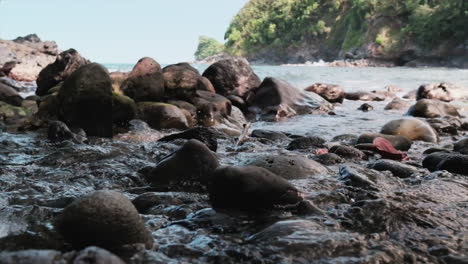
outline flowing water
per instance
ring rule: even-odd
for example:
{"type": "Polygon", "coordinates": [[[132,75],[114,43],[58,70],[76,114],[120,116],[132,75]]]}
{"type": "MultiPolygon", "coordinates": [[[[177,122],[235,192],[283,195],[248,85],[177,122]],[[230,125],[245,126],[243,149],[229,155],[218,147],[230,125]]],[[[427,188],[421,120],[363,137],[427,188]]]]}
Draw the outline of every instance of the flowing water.
{"type": "MultiPolygon", "coordinates": [[[[156,131],[135,129],[135,131],[109,139],[92,139],[86,144],[78,144],[70,141],[52,142],[46,139],[46,132],[10,133],[0,132],[0,250],[43,249],[70,250],[56,235],[52,223],[63,208],[81,196],[96,190],[108,189],[120,191],[132,200],[145,192],[154,205],[141,214],[147,227],[152,233],[156,245],[154,249],[140,252],[129,263],[466,263],[468,214],[468,184],[466,177],[447,173],[431,174],[420,166],[422,157],[421,151],[429,147],[443,147],[452,143],[453,137],[444,137],[441,144],[417,142],[409,152],[412,164],[418,167],[418,173],[406,180],[366,169],[367,161],[347,161],[347,165],[362,175],[368,175],[372,182],[370,188],[362,188],[349,183],[338,165],[328,166],[328,173],[290,181],[302,192],[304,197],[318,207],[318,212],[303,216],[286,211],[256,218],[249,216],[213,211],[206,195],[183,192],[157,192],[146,184],[137,171],[147,166],[153,166],[164,157],[179,148],[184,141],[157,142],[162,133],[156,131]]],[[[395,68],[349,68],[318,66],[254,66],[254,71],[262,78],[270,76],[285,80],[302,89],[316,82],[339,84],[347,91],[365,91],[382,90],[387,85],[396,85],[403,89],[399,96],[417,88],[423,83],[449,82],[468,87],[468,70],[435,68],[421,69],[395,68]]],[[[294,117],[282,122],[255,122],[252,129],[269,129],[297,135],[318,135],[329,141],[337,135],[379,131],[383,124],[390,120],[402,118],[404,111],[384,111],[387,102],[369,102],[376,110],[365,113],[356,109],[364,102],[346,101],[335,108],[336,115],[309,115],[294,117]]],[[[217,154],[222,165],[239,165],[263,155],[271,155],[311,157],[313,152],[286,151],[291,138],[279,142],[250,138],[240,148],[235,145],[235,138],[220,138],[217,154]]],[[[129,71],[134,66],[129,64],[108,64],[109,71],[129,71]]],[[[207,65],[193,65],[202,72],[207,65]]],[[[457,102],[462,108],[466,102],[457,102]]]]}

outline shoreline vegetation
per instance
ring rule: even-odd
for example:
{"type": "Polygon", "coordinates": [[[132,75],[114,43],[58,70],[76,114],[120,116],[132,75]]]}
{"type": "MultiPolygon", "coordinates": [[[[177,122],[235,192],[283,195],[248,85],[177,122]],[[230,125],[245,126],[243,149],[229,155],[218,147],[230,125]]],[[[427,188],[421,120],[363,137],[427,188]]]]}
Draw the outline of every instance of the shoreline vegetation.
{"type": "Polygon", "coordinates": [[[341,66],[391,66],[468,68],[468,34],[466,28],[468,21],[468,2],[463,0],[440,0],[434,1],[412,0],[405,1],[399,0],[380,1],[370,0],[308,0],[304,1],[294,0],[271,1],[267,0],[250,0],[233,19],[225,34],[224,52],[245,57],[253,64],[269,64],[273,65],[290,64],[302,64],[322,60],[341,66]]]}

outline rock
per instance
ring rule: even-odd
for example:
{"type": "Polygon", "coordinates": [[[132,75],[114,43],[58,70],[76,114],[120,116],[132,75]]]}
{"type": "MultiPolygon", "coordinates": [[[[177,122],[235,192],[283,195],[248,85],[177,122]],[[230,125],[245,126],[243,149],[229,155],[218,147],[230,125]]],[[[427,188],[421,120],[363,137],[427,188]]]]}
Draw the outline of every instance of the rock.
{"type": "Polygon", "coordinates": [[[269,77],[264,79],[259,88],[253,90],[254,96],[252,106],[258,109],[264,119],[271,120],[278,120],[282,118],[297,115],[313,113],[329,113],[333,108],[333,106],[321,97],[314,93],[306,92],[301,92],[286,81],[281,80],[269,77]]]}
{"type": "Polygon", "coordinates": [[[178,150],[159,162],[157,166],[143,173],[145,177],[154,187],[165,187],[175,183],[179,187],[184,184],[199,185],[205,185],[207,182],[210,175],[219,165],[218,159],[215,154],[211,152],[209,148],[198,140],[192,139],[187,142],[178,150]]]}
{"type": "Polygon", "coordinates": [[[423,161],[423,167],[426,168],[432,172],[435,171],[445,170],[452,173],[460,174],[464,175],[468,175],[468,155],[449,153],[442,153],[438,152],[428,155],[423,161]]]}
{"type": "Polygon", "coordinates": [[[458,152],[465,155],[468,155],[468,138],[464,138],[458,141],[454,144],[454,151],[458,152]]]}
{"type": "Polygon", "coordinates": [[[345,165],[340,167],[341,180],[343,180],[346,185],[355,187],[362,188],[373,191],[378,191],[373,174],[365,169],[358,166],[353,167],[345,165]]]}
{"type": "Polygon", "coordinates": [[[409,109],[408,114],[415,117],[432,118],[444,116],[454,116],[459,117],[461,116],[456,107],[448,103],[443,102],[438,100],[428,99],[421,99],[413,106],[409,109]]]}
{"type": "Polygon", "coordinates": [[[21,106],[23,100],[21,96],[19,95],[17,91],[10,87],[2,83],[0,83],[0,101],[1,101],[5,102],[14,106],[21,106]]]}
{"type": "Polygon", "coordinates": [[[387,110],[404,110],[408,109],[411,105],[411,103],[407,101],[398,98],[394,98],[390,103],[386,105],[384,109],[387,110]]]}
{"type": "Polygon", "coordinates": [[[364,144],[368,143],[372,144],[375,138],[380,137],[382,137],[389,141],[397,150],[403,151],[407,151],[411,148],[412,144],[412,141],[406,137],[397,135],[388,135],[377,133],[365,133],[361,135],[360,136],[357,141],[357,144],[364,144]]]}
{"type": "Polygon", "coordinates": [[[208,186],[208,191],[211,203],[214,209],[220,209],[224,208],[228,209],[254,210],[265,209],[273,209],[275,206],[296,204],[303,199],[295,187],[284,179],[263,168],[251,166],[243,167],[221,167],[215,170],[211,177],[208,186]]]}
{"type": "Polygon", "coordinates": [[[188,122],[183,112],[177,107],[173,105],[163,103],[145,102],[141,102],[137,104],[137,116],[144,121],[148,123],[152,128],[157,129],[168,129],[172,128],[181,129],[186,129],[189,127],[188,122]]]}
{"type": "Polygon", "coordinates": [[[163,75],[165,86],[165,95],[167,98],[174,99],[188,100],[195,95],[197,90],[207,91],[215,93],[215,89],[209,80],[201,76],[197,73],[192,70],[180,70],[176,71],[175,69],[166,71],[163,75]]]}
{"type": "Polygon", "coordinates": [[[129,73],[125,72],[111,72],[110,75],[111,80],[112,84],[113,91],[120,94],[123,93],[121,89],[122,86],[124,82],[128,79],[129,75],[129,73]]]}
{"type": "Polygon", "coordinates": [[[344,143],[353,145],[356,144],[358,137],[358,136],[351,134],[341,134],[343,135],[338,135],[332,138],[331,142],[342,142],[344,143]]]}
{"type": "Polygon", "coordinates": [[[216,62],[206,69],[203,76],[210,80],[214,87],[216,92],[224,96],[235,95],[243,97],[251,90],[257,88],[261,82],[257,75],[253,71],[246,59],[241,57],[230,57],[230,58],[216,62]]]}
{"type": "Polygon", "coordinates": [[[288,180],[295,179],[306,178],[311,177],[317,175],[324,175],[328,173],[328,169],[324,167],[320,164],[315,161],[305,158],[297,156],[271,155],[262,155],[246,161],[243,165],[248,166],[252,166],[261,167],[266,169],[270,171],[276,175],[288,180]]]}
{"type": "Polygon", "coordinates": [[[305,150],[309,149],[323,148],[326,142],[327,141],[322,138],[315,136],[312,136],[308,137],[302,137],[295,139],[288,145],[287,149],[290,150],[305,150]]]}
{"type": "Polygon", "coordinates": [[[36,82],[37,82],[37,87],[36,94],[40,96],[46,95],[50,89],[65,80],[69,77],[79,68],[90,63],[87,59],[83,58],[75,49],[69,49],[59,54],[56,59],[54,63],[48,65],[40,72],[36,82]]]}
{"type": "Polygon", "coordinates": [[[0,252],[0,264],[55,264],[57,260],[61,257],[61,252],[54,250],[22,250],[24,251],[8,252],[0,252]]]}
{"type": "Polygon", "coordinates": [[[414,89],[416,90],[413,90],[409,92],[402,97],[405,99],[416,99],[418,91],[418,89],[414,89]]]}
{"type": "Polygon", "coordinates": [[[334,145],[334,146],[330,148],[329,153],[332,153],[337,155],[343,158],[348,159],[357,160],[361,160],[366,158],[366,155],[361,151],[355,148],[350,146],[340,145],[334,145]]]}
{"type": "Polygon", "coordinates": [[[178,133],[169,135],[162,138],[158,141],[167,142],[172,141],[178,139],[187,139],[185,140],[195,139],[205,144],[212,151],[216,152],[218,144],[217,143],[217,139],[223,135],[214,128],[196,127],[180,133],[178,133]]]}
{"type": "Polygon", "coordinates": [[[42,53],[54,56],[58,55],[59,53],[58,47],[55,41],[47,41],[43,42],[36,34],[30,34],[24,37],[19,37],[13,40],[13,42],[21,44],[27,46],[36,50],[42,53]]]}
{"type": "Polygon", "coordinates": [[[120,88],[126,96],[130,97],[137,102],[148,101],[152,101],[157,102],[163,99],[165,89],[164,84],[164,79],[161,68],[160,64],[153,59],[148,57],[143,57],[145,58],[140,59],[129,74],[127,79],[122,83],[120,88]]]}
{"type": "Polygon", "coordinates": [[[183,62],[181,63],[180,63],[169,65],[163,68],[162,71],[164,73],[172,71],[191,71],[199,75],[200,75],[199,71],[188,63],[184,62],[183,62]]]}
{"type": "Polygon", "coordinates": [[[92,63],[81,67],[70,75],[64,83],[58,94],[59,110],[59,114],[60,120],[64,121],[68,126],[72,127],[82,128],[88,136],[108,137],[112,137],[113,133],[112,128],[112,87],[110,78],[107,69],[97,63],[92,63]]]}
{"type": "Polygon", "coordinates": [[[278,141],[287,140],[288,138],[284,133],[275,131],[268,130],[256,129],[257,130],[253,130],[250,136],[250,137],[261,138],[269,139],[273,141],[278,141]]]}
{"type": "Polygon", "coordinates": [[[442,118],[434,118],[425,120],[430,124],[432,128],[436,130],[439,135],[458,135],[462,127],[462,122],[459,118],[450,116],[445,116],[442,118]]]}
{"type": "Polygon", "coordinates": [[[331,103],[343,103],[345,95],[344,89],[341,86],[332,84],[316,83],[304,89],[306,90],[304,91],[313,92],[321,96],[331,103]]]}
{"type": "Polygon", "coordinates": [[[325,154],[321,154],[311,157],[311,159],[316,161],[322,164],[327,166],[332,165],[343,163],[345,162],[345,160],[339,156],[333,153],[323,153],[325,154]]]}
{"type": "Polygon", "coordinates": [[[0,69],[0,77],[8,77],[13,69],[14,69],[17,64],[16,61],[9,61],[11,62],[6,62],[0,69]]]}
{"type": "Polygon", "coordinates": [[[216,124],[221,122],[226,118],[231,115],[232,107],[231,102],[226,98],[220,95],[211,92],[198,90],[195,94],[196,95],[189,100],[197,109],[197,114],[198,124],[205,126],[212,126],[216,124]]]}
{"type": "Polygon", "coordinates": [[[137,112],[137,108],[135,102],[131,98],[121,94],[114,92],[112,94],[112,122],[119,126],[126,127],[129,125],[129,121],[135,119],[137,112]]]}
{"type": "Polygon", "coordinates": [[[354,92],[352,93],[345,93],[345,99],[349,100],[358,101],[356,100],[365,101],[384,101],[386,97],[375,93],[363,92],[354,92]]]}
{"type": "Polygon", "coordinates": [[[365,112],[371,111],[375,109],[374,108],[372,105],[365,103],[366,104],[362,104],[357,110],[359,110],[365,112]]]}
{"type": "Polygon", "coordinates": [[[64,140],[73,139],[74,137],[73,133],[68,127],[66,124],[60,121],[52,121],[49,123],[48,132],[48,139],[51,140],[64,140]]]}
{"type": "Polygon", "coordinates": [[[67,206],[56,220],[55,226],[62,236],[76,248],[81,248],[92,245],[118,252],[122,246],[136,244],[144,244],[147,248],[151,248],[153,244],[153,239],[150,233],[144,225],[134,205],[122,194],[112,191],[98,191],[85,196],[67,206]]]}
{"type": "Polygon", "coordinates": [[[391,121],[385,125],[381,130],[381,134],[394,135],[398,135],[406,137],[411,140],[418,140],[435,143],[439,142],[439,137],[437,133],[428,123],[418,119],[400,119],[391,121]]]}
{"type": "Polygon", "coordinates": [[[387,85],[386,87],[385,85],[385,90],[391,92],[402,92],[403,90],[402,88],[395,85],[387,85]]]}
{"type": "Polygon", "coordinates": [[[409,165],[403,164],[399,162],[391,160],[383,159],[377,161],[370,165],[370,168],[379,171],[390,171],[394,176],[402,178],[406,178],[411,177],[411,175],[418,172],[417,168],[414,167],[409,165]]]}
{"type": "Polygon", "coordinates": [[[468,91],[463,87],[448,83],[435,83],[431,84],[427,84],[421,85],[417,91],[416,100],[427,99],[436,99],[447,102],[451,101],[456,100],[468,99],[468,91]]]}

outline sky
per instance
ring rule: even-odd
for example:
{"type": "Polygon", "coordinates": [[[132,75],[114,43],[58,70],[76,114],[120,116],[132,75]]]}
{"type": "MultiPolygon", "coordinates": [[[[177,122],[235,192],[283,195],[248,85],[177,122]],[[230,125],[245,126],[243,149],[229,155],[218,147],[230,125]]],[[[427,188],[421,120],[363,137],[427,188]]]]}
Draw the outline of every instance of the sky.
{"type": "Polygon", "coordinates": [[[104,63],[134,63],[141,57],[149,56],[164,64],[194,60],[194,53],[198,44],[198,36],[203,35],[213,37],[220,41],[224,41],[224,34],[231,20],[247,1],[242,0],[90,0],[0,0],[0,39],[12,39],[32,33],[36,33],[42,40],[55,40],[62,51],[74,47],[85,57],[95,62],[104,63]]]}

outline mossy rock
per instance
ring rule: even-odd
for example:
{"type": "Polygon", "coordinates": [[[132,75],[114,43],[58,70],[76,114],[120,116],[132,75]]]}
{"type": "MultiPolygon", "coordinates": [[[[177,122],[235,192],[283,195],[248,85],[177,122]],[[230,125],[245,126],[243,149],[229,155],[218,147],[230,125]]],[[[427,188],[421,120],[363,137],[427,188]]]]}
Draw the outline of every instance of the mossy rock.
{"type": "Polygon", "coordinates": [[[112,96],[113,108],[112,117],[113,123],[119,126],[127,126],[129,121],[135,118],[137,112],[137,108],[134,100],[129,97],[119,93],[113,91],[112,96]]]}

